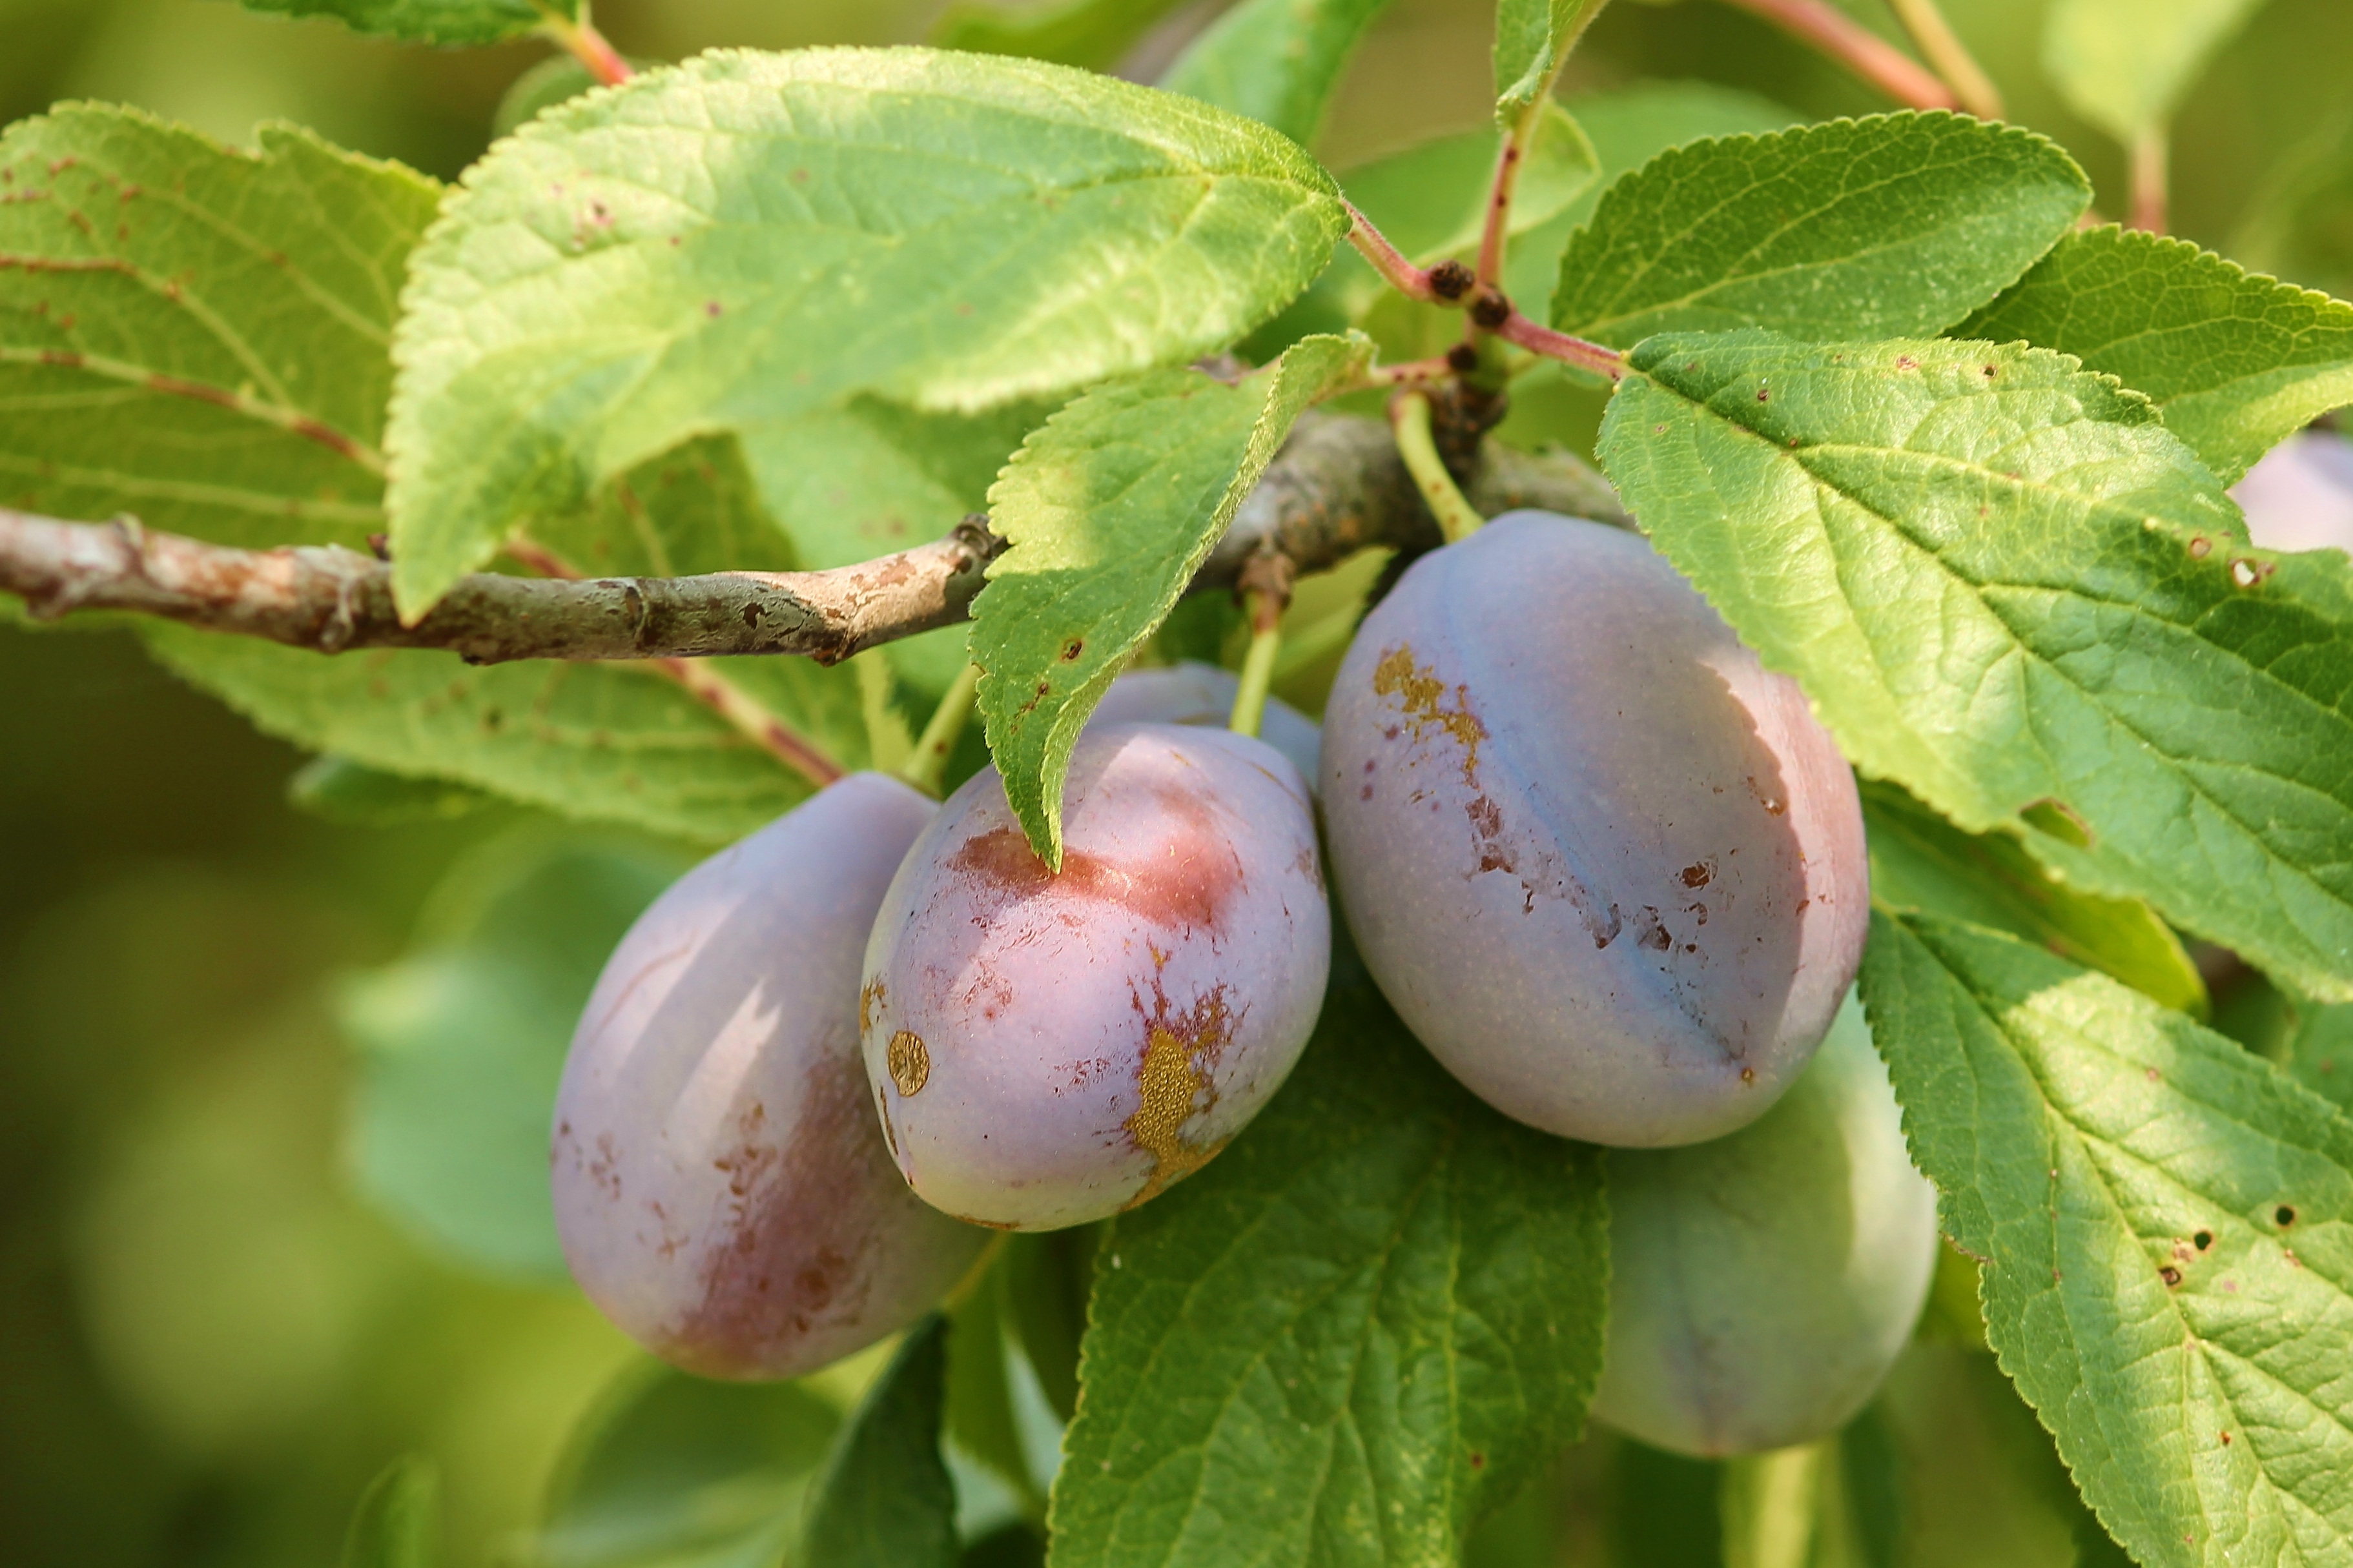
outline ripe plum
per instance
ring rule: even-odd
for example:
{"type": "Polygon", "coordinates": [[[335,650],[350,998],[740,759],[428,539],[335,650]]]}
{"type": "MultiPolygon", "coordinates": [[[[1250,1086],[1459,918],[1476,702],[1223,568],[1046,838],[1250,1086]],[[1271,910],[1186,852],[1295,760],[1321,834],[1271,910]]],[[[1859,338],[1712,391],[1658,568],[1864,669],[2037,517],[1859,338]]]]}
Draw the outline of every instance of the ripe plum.
{"type": "Polygon", "coordinates": [[[643,914],[608,961],[575,1036],[557,1100],[552,1173],[557,1223],[567,1260],[581,1288],[624,1331],[682,1368],[720,1378],[787,1378],[827,1364],[913,1321],[969,1266],[987,1237],[921,1204],[901,1181],[869,1113],[856,1030],[860,955],[873,916],[905,851],[937,808],[898,780],[863,773],[842,779],[779,820],[693,868],[643,914]]]}
{"type": "Polygon", "coordinates": [[[1609,1331],[1593,1415],[1651,1445],[1689,1455],[1715,1458],[1803,1443],[1838,1429],[1869,1399],[1908,1341],[1928,1289],[1937,1244],[1934,1190],[1909,1163],[1898,1106],[1857,1002],[1848,1001],[1806,1072],[1759,1121],[1719,1141],[1671,1150],[1616,1151],[1609,1159],[1612,1277],[1609,1331]]]}
{"type": "Polygon", "coordinates": [[[860,1010],[866,1065],[888,1142],[909,1185],[934,1205],[976,1223],[1023,1230],[1053,1229],[1104,1216],[1148,1199],[1209,1160],[1271,1095],[1296,1059],[1319,1012],[1329,965],[1329,918],[1308,794],[1295,769],[1272,747],[1229,731],[1157,724],[1094,724],[1081,734],[1069,770],[1063,869],[1052,874],[1030,849],[992,767],[957,790],[910,852],[874,924],[860,1010]]]}
{"type": "Polygon", "coordinates": [[[1340,670],[1324,721],[1322,789],[1337,891],[1370,970],[1404,1020],[1456,1077],[1504,1113],[1554,1132],[1617,1146],[1664,1146],[1719,1137],[1760,1115],[1803,1069],[1854,974],[1867,922],[1867,871],[1859,802],[1852,773],[1794,682],[1766,671],[1698,594],[1635,533],[1545,512],[1513,512],[1418,562],[1366,619],[1340,670]]]}
{"type": "MultiPolygon", "coordinates": [[[[1134,668],[1114,680],[1093,712],[1090,723],[1155,722],[1226,728],[1240,684],[1234,671],[1189,659],[1172,666],[1134,668]]],[[[1268,697],[1258,737],[1290,760],[1312,790],[1317,775],[1321,737],[1317,724],[1279,699],[1268,697]]]]}

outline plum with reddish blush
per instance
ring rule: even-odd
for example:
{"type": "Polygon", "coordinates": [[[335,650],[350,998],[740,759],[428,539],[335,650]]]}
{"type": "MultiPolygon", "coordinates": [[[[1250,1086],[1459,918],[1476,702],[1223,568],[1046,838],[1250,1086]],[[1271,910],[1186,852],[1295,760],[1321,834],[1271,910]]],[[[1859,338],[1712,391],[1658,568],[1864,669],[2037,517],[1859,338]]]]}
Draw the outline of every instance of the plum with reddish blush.
{"type": "Polygon", "coordinates": [[[691,869],[638,919],[608,962],[577,1028],[558,1093],[553,1157],[554,1210],[565,1257],[581,1289],[624,1331],[674,1364],[712,1377],[781,1380],[824,1366],[912,1322],[969,1268],[987,1237],[925,1206],[905,1189],[874,1126],[858,1042],[859,967],[868,930],[903,855],[935,811],[934,803],[893,778],[863,773],[840,780],[784,817],[691,869]]]}
{"type": "Polygon", "coordinates": [[[1401,1017],[1455,1076],[1503,1112],[1549,1131],[1609,1145],[1659,1147],[1720,1137],[1762,1114],[1805,1068],[1855,973],[1867,924],[1867,871],[1860,805],[1852,773],[1794,682],[1767,671],[1697,593],[1639,534],[1545,512],[1513,512],[1417,562],[1364,621],[1337,677],[1323,723],[1322,786],[1335,881],[1365,962],[1401,1017]]]}
{"type": "Polygon", "coordinates": [[[860,1013],[867,1068],[887,1141],[906,1182],[928,1202],[972,1222],[1022,1230],[1053,1229],[1103,1217],[1150,1198],[1209,1160],[1271,1095],[1293,1066],[1319,1013],[1331,955],[1329,918],[1309,796],[1298,772],[1272,747],[1229,731],[1159,724],[1108,724],[1085,729],[1073,750],[1065,796],[1063,867],[1053,873],[1032,852],[991,768],[955,794],[908,855],[872,928],[860,1013]]]}

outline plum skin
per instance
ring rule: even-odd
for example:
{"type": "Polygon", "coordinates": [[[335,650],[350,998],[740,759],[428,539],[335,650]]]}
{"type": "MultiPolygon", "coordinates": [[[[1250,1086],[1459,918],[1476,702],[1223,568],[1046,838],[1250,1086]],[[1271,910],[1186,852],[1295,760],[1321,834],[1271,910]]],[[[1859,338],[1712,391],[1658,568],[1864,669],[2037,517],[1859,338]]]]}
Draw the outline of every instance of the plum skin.
{"type": "Polygon", "coordinates": [[[617,1327],[669,1361],[704,1376],[786,1379],[831,1363],[912,1322],[970,1267],[987,1235],[941,1215],[909,1194],[872,1124],[856,1032],[860,967],[866,935],[892,873],[935,809],[932,801],[892,777],[860,773],[840,780],[775,823],[692,868],[641,915],[607,963],[575,1036],[558,1094],[551,1173],[559,1235],[575,1279],[617,1327]]]}
{"type": "Polygon", "coordinates": [[[1651,1445],[1698,1458],[1722,1457],[1804,1443],[1839,1429],[1868,1401],[1907,1343],[1929,1288],[1937,1244],[1935,1190],[1909,1162],[1896,1100],[1857,1003],[1848,1001],[1804,1075],[1762,1119],[1717,1142],[1667,1150],[1614,1151],[1609,1159],[1612,1272],[1610,1313],[1602,1376],[1591,1407],[1594,1416],[1651,1445]]]}
{"type": "Polygon", "coordinates": [[[1103,1217],[1146,1200],[1211,1159],[1283,1081],[1314,1025],[1328,973],[1331,929],[1309,797],[1297,771],[1271,746],[1228,731],[1158,724],[1091,725],[1074,746],[1065,799],[1063,869],[1051,874],[1030,849],[992,767],[957,790],[909,854],[872,928],[860,1015],[867,1069],[886,1140],[908,1184],[925,1200],[976,1225],[1049,1230],[1103,1217]]]}
{"type": "MultiPolygon", "coordinates": [[[[1198,661],[1185,660],[1170,666],[1134,668],[1115,679],[1091,717],[1090,724],[1145,721],[1226,728],[1239,690],[1239,677],[1231,670],[1198,661]]],[[[1316,780],[1320,745],[1320,726],[1279,699],[1270,696],[1266,701],[1258,738],[1288,758],[1313,791],[1316,780]]]]}
{"type": "Polygon", "coordinates": [[[1406,1023],[1459,1079],[1505,1114],[1556,1133],[1620,1147],[1669,1146],[1722,1136],[1764,1112],[1803,1068],[1854,974],[1867,925],[1867,864],[1853,776],[1794,682],[1766,671],[1703,599],[1637,534],[1543,512],[1514,512],[1419,561],[1366,618],[1342,665],[1324,718],[1321,780],[1335,887],[1369,969],[1406,1023]]]}

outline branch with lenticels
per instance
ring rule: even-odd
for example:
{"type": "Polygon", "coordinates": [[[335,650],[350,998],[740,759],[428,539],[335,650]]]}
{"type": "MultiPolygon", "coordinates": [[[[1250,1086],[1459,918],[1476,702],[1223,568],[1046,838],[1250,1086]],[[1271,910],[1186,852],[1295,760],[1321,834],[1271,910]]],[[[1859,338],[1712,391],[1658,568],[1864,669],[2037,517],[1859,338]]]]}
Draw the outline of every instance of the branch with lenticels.
{"type": "MultiPolygon", "coordinates": [[[[0,509],[0,590],[18,595],[36,620],[83,610],[134,612],[330,654],[364,648],[444,648],[477,665],[530,658],[613,661],[784,653],[836,663],[867,648],[965,620],[989,563],[1005,546],[976,514],[937,541],[853,566],[803,573],[733,572],[679,578],[563,579],[486,574],[468,575],[413,626],[399,620],[385,561],[339,547],[290,547],[255,552],[147,530],[127,518],[101,525],[63,521],[0,509]]],[[[1438,542],[1437,529],[1398,457],[1388,426],[1376,420],[1313,414],[1304,418],[1195,582],[1194,589],[1229,588],[1252,553],[1283,553],[1302,573],[1326,569],[1367,545],[1420,548],[1438,542]]],[[[1612,491],[1590,468],[1564,456],[1524,454],[1487,442],[1473,461],[1469,493],[1484,511],[1534,505],[1614,521],[1620,515],[1612,491]]]]}

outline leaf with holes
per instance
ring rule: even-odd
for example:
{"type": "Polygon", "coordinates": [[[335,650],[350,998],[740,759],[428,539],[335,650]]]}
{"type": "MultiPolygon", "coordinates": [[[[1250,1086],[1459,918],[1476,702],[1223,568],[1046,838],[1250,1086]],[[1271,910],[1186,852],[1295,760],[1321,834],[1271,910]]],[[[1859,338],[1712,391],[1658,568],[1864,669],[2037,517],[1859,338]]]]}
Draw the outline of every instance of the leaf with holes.
{"type": "Polygon", "coordinates": [[[2072,889],[2038,862],[2015,837],[2004,833],[1969,834],[1953,826],[1895,784],[1864,780],[1862,792],[1870,855],[1870,885],[1873,897],[1889,908],[1919,910],[2011,932],[2128,984],[2159,1002],[2204,1018],[2209,1007],[2205,984],[2177,937],[2145,902],[2109,899],[2072,889]]]}
{"type": "Polygon", "coordinates": [[[291,16],[333,18],[362,33],[442,46],[489,45],[536,31],[551,13],[567,21],[578,20],[583,0],[237,0],[246,9],[291,16]]]}
{"type": "Polygon", "coordinates": [[[2057,0],[2046,16],[2042,53],[2043,68],[2076,113],[2126,143],[2143,132],[2164,125],[2214,55],[2262,4],[2263,0],[2057,0]]]}
{"type": "Polygon", "coordinates": [[[1995,297],[2064,235],[2090,202],[2089,182],[2063,151],[2040,134],[1944,112],[1904,112],[1694,142],[1666,152],[1610,186],[1562,257],[1551,318],[1557,328],[1620,348],[1657,332],[1761,326],[1812,340],[1936,332],[1995,297]]]}
{"type": "Polygon", "coordinates": [[[1151,1204],[1119,1216],[1097,1257],[1079,1405],[1051,1503],[1057,1568],[1333,1568],[1457,1562],[1462,1531],[1523,1486],[1576,1435],[1599,1367],[1609,1277],[1600,1152],[1506,1121],[1438,1068],[1344,953],[1322,1021],[1297,1069],[1263,1113],[1211,1167],[1151,1204]]]}
{"type": "Polygon", "coordinates": [[[2077,1483],[2105,1525],[2150,1568],[2261,1563],[2337,1568],[2353,1562],[2353,1121],[2241,1047],[2128,989],[2004,934],[1927,916],[1875,913],[1862,982],[1874,1037],[1890,1064],[1915,1160],[1940,1188],[1943,1225],[1960,1246],[1989,1262],[1982,1286],[1989,1337],[2004,1367],[2053,1433],[2077,1483]]]}
{"type": "Polygon", "coordinates": [[[2227,945],[2312,994],[2353,1000],[2353,562],[2334,552],[2283,556],[2248,547],[2235,506],[2145,399],[2045,350],[1940,341],[1810,346],[1757,332],[1654,337],[1636,348],[1600,437],[1605,467],[1655,542],[1770,666],[1798,677],[1847,754],[1864,773],[1895,781],[1965,830],[2017,832],[2039,858],[2084,891],[2147,900],[2176,925],[2227,945]]]}
{"type": "Polygon", "coordinates": [[[2353,304],[2259,276],[2189,243],[2113,226],[2068,236],[2013,287],[1959,328],[1954,335],[2003,342],[2021,340],[2073,355],[2155,399],[2168,424],[2226,482],[2234,482],[2270,448],[2327,411],[2353,403],[2353,304]]]}
{"type": "Polygon", "coordinates": [[[696,434],[756,431],[867,392],[923,411],[970,411],[1194,357],[1229,343],[1292,299],[1323,268],[1346,222],[1328,176],[1285,138],[1194,100],[1041,62],[921,50],[836,49],[712,54],[548,112],[478,163],[413,261],[395,356],[401,368],[391,423],[396,594],[410,613],[428,605],[530,518],[576,510],[599,484],[696,434]]]}
{"type": "Polygon", "coordinates": [[[1303,145],[1313,142],[1350,55],[1391,0],[1246,0],[1221,16],[1184,51],[1158,84],[1262,121],[1303,145]]]}
{"type": "Polygon", "coordinates": [[[1170,611],[1306,406],[1363,369],[1369,342],[1354,335],[1303,339],[1274,363],[1229,386],[1193,369],[1164,370],[1102,387],[1072,402],[1027,441],[990,493],[992,528],[1012,546],[992,564],[974,610],[971,652],[981,671],[978,705],[1008,799],[1039,857],[1060,868],[1062,788],[1072,745],[1103,691],[1170,611]]]}

